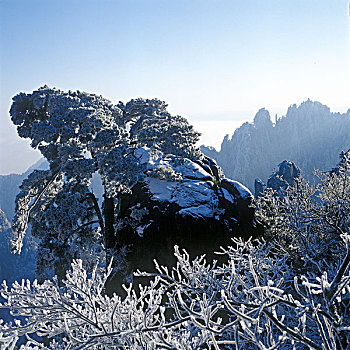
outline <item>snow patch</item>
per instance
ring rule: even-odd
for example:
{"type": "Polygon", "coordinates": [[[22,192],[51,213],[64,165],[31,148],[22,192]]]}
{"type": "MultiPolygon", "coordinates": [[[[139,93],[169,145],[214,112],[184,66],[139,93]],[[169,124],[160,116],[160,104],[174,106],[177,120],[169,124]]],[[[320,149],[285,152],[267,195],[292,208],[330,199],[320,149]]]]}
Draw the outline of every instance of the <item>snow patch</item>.
{"type": "Polygon", "coordinates": [[[184,164],[179,166],[175,167],[174,168],[175,171],[181,173],[184,179],[185,178],[194,179],[206,181],[207,180],[212,180],[212,176],[200,166],[197,164],[186,158],[184,161],[184,164]]]}
{"type": "Polygon", "coordinates": [[[234,204],[235,202],[234,196],[226,190],[227,189],[222,188],[223,197],[228,201],[234,204]]]}
{"type": "Polygon", "coordinates": [[[179,185],[174,194],[174,200],[179,206],[184,208],[189,207],[197,206],[201,204],[206,203],[218,204],[218,200],[213,190],[210,182],[194,181],[185,181],[187,182],[182,182],[180,186],[179,185]]]}
{"type": "Polygon", "coordinates": [[[152,195],[152,199],[154,200],[161,201],[159,202],[167,201],[171,202],[172,200],[172,195],[178,184],[177,182],[168,182],[157,178],[147,177],[146,182],[150,191],[152,195]]]}
{"type": "Polygon", "coordinates": [[[180,210],[179,213],[182,216],[190,216],[195,218],[208,217],[213,217],[214,213],[213,207],[208,205],[203,204],[199,204],[201,205],[185,208],[180,210]]]}
{"type": "Polygon", "coordinates": [[[238,192],[241,198],[251,198],[252,196],[252,194],[248,188],[243,185],[239,182],[229,179],[225,178],[224,181],[235,188],[238,192]]]}

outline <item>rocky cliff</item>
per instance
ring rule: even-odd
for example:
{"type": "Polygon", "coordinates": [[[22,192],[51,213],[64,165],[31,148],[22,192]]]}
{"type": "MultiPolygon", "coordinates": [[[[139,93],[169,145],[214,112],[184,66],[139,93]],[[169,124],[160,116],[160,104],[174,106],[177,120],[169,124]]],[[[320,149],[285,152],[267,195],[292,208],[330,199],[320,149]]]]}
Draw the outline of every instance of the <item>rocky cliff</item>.
{"type": "Polygon", "coordinates": [[[294,161],[301,169],[305,178],[311,180],[314,169],[329,170],[335,164],[341,151],[347,151],[350,147],[350,110],[343,114],[331,112],[330,108],[320,103],[308,100],[299,106],[293,105],[289,107],[286,115],[272,121],[268,111],[264,109],[259,110],[252,123],[245,123],[235,131],[232,137],[226,136],[223,141],[219,152],[210,147],[201,147],[202,152],[210,157],[214,158],[223,169],[226,175],[242,183],[253,191],[255,178],[266,179],[276,165],[287,159],[294,161]]]}

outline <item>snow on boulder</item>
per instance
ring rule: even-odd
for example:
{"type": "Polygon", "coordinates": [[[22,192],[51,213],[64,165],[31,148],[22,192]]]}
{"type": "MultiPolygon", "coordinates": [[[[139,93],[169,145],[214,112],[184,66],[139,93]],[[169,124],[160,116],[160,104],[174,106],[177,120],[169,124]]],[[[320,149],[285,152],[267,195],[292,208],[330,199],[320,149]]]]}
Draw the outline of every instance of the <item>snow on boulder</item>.
{"type": "Polygon", "coordinates": [[[254,217],[254,211],[251,207],[253,196],[249,190],[238,182],[225,178],[215,161],[207,157],[194,161],[187,158],[181,159],[175,156],[163,156],[159,154],[151,154],[148,149],[144,148],[136,151],[137,156],[146,167],[147,171],[145,180],[132,187],[132,193],[119,194],[118,201],[119,210],[116,222],[117,232],[117,241],[120,248],[126,246],[130,247],[126,257],[129,274],[136,269],[150,270],[154,267],[152,259],[156,259],[163,264],[173,264],[173,245],[177,244],[195,256],[206,253],[213,258],[213,251],[218,251],[220,247],[230,244],[233,236],[249,236],[254,235],[253,221],[254,217]],[[137,209],[143,215],[135,215],[137,209]]]}
{"type": "Polygon", "coordinates": [[[184,164],[180,166],[176,166],[175,165],[174,170],[182,174],[183,179],[207,181],[212,181],[213,179],[213,175],[209,173],[208,174],[208,169],[194,162],[189,159],[185,158],[184,160],[184,164]]]}
{"type": "MultiPolygon", "coordinates": [[[[138,149],[135,153],[142,163],[146,165],[148,175],[142,185],[142,197],[145,191],[148,195],[146,202],[142,204],[147,207],[151,204],[154,208],[155,203],[159,207],[165,207],[170,204],[176,209],[176,215],[184,216],[188,215],[198,217],[219,219],[225,215],[231,217],[237,206],[243,209],[242,205],[249,210],[248,206],[253,199],[253,196],[247,188],[238,182],[224,177],[220,169],[214,161],[206,157],[201,161],[196,160],[195,162],[187,158],[181,159],[175,156],[169,156],[163,157],[161,153],[151,155],[149,149],[145,148],[138,149]],[[227,201],[231,203],[232,212],[225,212],[230,210],[221,204],[227,201]]],[[[138,198],[140,191],[134,188],[131,195],[134,198],[138,198]]],[[[118,199],[122,202],[128,196],[124,194],[118,199]]],[[[241,219],[237,211],[235,214],[237,220],[241,219]]],[[[246,221],[241,223],[246,225],[246,221]]]]}
{"type": "Polygon", "coordinates": [[[236,198],[240,198],[244,199],[248,198],[252,198],[252,194],[249,189],[240,183],[236,181],[224,178],[221,182],[221,186],[229,191],[229,192],[234,194],[236,198]]]}

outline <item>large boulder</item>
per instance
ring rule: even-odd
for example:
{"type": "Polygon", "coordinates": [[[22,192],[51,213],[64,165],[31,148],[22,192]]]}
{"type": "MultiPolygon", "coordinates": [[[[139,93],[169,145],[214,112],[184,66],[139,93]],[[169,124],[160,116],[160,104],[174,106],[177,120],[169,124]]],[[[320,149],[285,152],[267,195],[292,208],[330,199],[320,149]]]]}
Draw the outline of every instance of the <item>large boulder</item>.
{"type": "Polygon", "coordinates": [[[257,197],[261,196],[264,192],[266,188],[270,188],[278,192],[282,190],[286,190],[288,186],[291,186],[300,175],[301,173],[300,169],[296,165],[295,163],[290,161],[285,160],[279,164],[277,169],[270,175],[267,181],[267,185],[264,184],[260,178],[255,179],[255,196],[257,197]]]}
{"type": "Polygon", "coordinates": [[[214,160],[205,157],[201,160],[179,159],[173,156],[162,157],[152,156],[146,148],[138,150],[140,159],[147,165],[148,171],[145,181],[134,186],[131,194],[121,194],[118,199],[119,212],[116,222],[118,247],[117,259],[120,263],[120,269],[128,271],[121,273],[129,275],[136,269],[151,271],[154,267],[153,259],[157,259],[162,264],[172,265],[176,262],[173,257],[173,249],[175,244],[187,250],[192,257],[206,253],[209,259],[214,257],[213,252],[219,250],[220,246],[225,246],[232,243],[231,238],[235,236],[249,236],[254,235],[254,210],[251,206],[254,198],[250,191],[238,182],[225,178],[214,160]]]}

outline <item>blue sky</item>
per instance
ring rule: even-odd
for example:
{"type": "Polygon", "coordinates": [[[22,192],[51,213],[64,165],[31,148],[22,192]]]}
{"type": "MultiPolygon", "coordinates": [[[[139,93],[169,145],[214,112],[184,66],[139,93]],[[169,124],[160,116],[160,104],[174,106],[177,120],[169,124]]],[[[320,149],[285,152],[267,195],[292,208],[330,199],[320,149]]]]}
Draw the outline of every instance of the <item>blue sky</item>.
{"type": "Polygon", "coordinates": [[[231,134],[243,121],[252,120],[258,109],[265,107],[273,114],[284,114],[290,104],[302,102],[308,98],[327,104],[334,111],[346,111],[350,106],[349,2],[344,0],[215,0],[139,0],[0,0],[0,21],[1,25],[0,48],[0,174],[22,171],[39,158],[38,152],[30,149],[27,141],[18,139],[15,129],[11,124],[8,112],[12,96],[21,91],[31,91],[44,84],[67,90],[77,89],[100,94],[115,102],[128,100],[134,97],[156,97],[167,101],[171,113],[184,115],[203,135],[202,142],[218,147],[223,136],[227,133],[231,134]]]}

